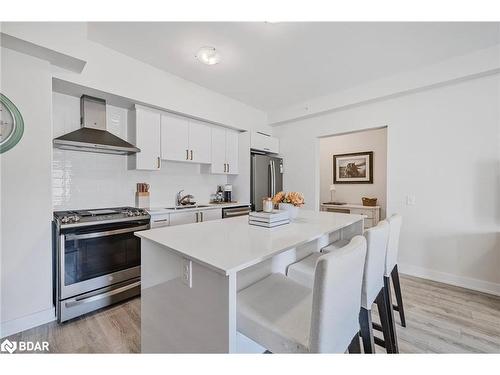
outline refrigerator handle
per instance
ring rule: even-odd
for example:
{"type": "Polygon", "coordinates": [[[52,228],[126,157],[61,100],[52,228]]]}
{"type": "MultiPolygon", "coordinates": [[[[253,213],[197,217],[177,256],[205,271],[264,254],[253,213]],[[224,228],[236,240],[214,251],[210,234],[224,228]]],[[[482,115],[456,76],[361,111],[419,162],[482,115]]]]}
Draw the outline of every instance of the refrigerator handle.
{"type": "Polygon", "coordinates": [[[271,167],[271,197],[275,197],[274,196],[276,193],[275,188],[276,190],[276,183],[275,176],[276,178],[275,172],[276,174],[274,160],[272,160],[270,161],[271,167]]]}

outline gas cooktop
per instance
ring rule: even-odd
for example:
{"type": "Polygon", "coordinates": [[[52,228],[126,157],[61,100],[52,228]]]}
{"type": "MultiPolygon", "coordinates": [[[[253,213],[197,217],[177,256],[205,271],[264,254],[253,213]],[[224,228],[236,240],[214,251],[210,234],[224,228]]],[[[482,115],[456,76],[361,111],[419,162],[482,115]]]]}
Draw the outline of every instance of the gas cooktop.
{"type": "Polygon", "coordinates": [[[82,226],[126,221],[149,219],[150,217],[147,211],[143,209],[131,207],[118,207],[116,208],[90,209],[86,210],[78,210],[58,211],[54,212],[54,219],[58,222],[61,227],[67,227],[82,226]]]}

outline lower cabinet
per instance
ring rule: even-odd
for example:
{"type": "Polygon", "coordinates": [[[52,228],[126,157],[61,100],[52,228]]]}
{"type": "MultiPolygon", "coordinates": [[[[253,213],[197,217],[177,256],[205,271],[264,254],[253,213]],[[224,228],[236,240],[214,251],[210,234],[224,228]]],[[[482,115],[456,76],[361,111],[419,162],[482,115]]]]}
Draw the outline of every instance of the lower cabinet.
{"type": "Polygon", "coordinates": [[[182,212],[170,213],[170,219],[169,226],[201,222],[220,219],[222,218],[222,209],[219,208],[215,209],[211,209],[195,211],[182,212]]]}
{"type": "Polygon", "coordinates": [[[205,222],[206,221],[222,219],[222,209],[218,208],[219,209],[209,209],[200,211],[201,215],[201,221],[205,222]]]}

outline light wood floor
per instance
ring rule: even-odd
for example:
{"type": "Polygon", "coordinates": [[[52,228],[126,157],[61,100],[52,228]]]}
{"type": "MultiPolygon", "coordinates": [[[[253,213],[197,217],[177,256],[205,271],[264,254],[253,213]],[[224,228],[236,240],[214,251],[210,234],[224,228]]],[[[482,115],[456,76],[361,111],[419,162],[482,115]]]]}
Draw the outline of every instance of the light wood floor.
{"type": "MultiPolygon", "coordinates": [[[[402,290],[405,306],[407,328],[402,328],[399,324],[399,315],[396,316],[398,340],[401,353],[500,353],[500,297],[493,296],[423,279],[401,275],[402,290]]],[[[136,353],[140,352],[140,297],[125,303],[101,310],[61,325],[51,323],[11,336],[11,340],[43,340],[49,342],[51,352],[70,353],[136,353]]],[[[374,321],[378,314],[374,313],[374,321]]]]}

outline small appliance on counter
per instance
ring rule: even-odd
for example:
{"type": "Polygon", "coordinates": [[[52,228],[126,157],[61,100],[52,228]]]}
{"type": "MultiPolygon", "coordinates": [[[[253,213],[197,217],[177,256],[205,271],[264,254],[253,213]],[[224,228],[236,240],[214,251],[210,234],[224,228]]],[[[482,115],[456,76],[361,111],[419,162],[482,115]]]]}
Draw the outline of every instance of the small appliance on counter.
{"type": "Polygon", "coordinates": [[[230,184],[225,184],[224,187],[224,202],[231,202],[232,196],[232,185],[230,184]]]}

